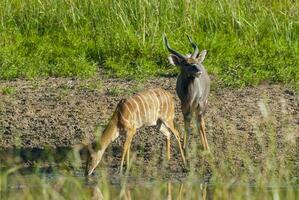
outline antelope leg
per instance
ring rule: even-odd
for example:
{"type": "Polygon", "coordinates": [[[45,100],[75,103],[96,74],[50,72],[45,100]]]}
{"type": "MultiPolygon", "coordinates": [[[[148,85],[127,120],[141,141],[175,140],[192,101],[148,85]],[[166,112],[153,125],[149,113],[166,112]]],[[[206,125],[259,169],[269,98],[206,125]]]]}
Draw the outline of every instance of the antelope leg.
{"type": "Polygon", "coordinates": [[[167,140],[166,139],[167,155],[167,159],[170,160],[170,134],[171,134],[168,129],[164,124],[165,123],[161,123],[159,130],[166,136],[167,140]]]}
{"type": "Polygon", "coordinates": [[[185,130],[184,134],[183,147],[185,150],[187,147],[189,136],[191,133],[191,115],[189,114],[184,114],[184,126],[185,130]]]}
{"type": "Polygon", "coordinates": [[[133,136],[135,132],[136,131],[130,130],[132,131],[128,131],[126,135],[126,140],[123,148],[123,152],[121,162],[120,172],[122,172],[123,168],[123,165],[126,154],[127,156],[127,165],[129,162],[129,151],[130,145],[132,141],[133,136]]]}
{"type": "Polygon", "coordinates": [[[182,159],[185,166],[186,166],[186,162],[182,147],[180,140],[180,136],[179,132],[175,129],[173,122],[174,121],[170,122],[165,124],[168,129],[173,133],[178,143],[182,159]]]}

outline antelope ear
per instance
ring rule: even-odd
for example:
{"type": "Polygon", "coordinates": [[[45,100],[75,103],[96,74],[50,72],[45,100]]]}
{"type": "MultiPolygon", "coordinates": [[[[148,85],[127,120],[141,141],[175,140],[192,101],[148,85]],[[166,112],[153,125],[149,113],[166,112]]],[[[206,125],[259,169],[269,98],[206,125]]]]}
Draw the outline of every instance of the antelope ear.
{"type": "Polygon", "coordinates": [[[202,63],[204,60],[207,53],[206,49],[205,51],[204,49],[203,52],[202,50],[200,54],[198,54],[197,59],[198,63],[202,63]]]}
{"type": "Polygon", "coordinates": [[[171,54],[168,58],[168,59],[170,63],[171,64],[175,66],[176,65],[180,65],[180,64],[182,61],[182,59],[177,56],[173,54],[171,54]]]}

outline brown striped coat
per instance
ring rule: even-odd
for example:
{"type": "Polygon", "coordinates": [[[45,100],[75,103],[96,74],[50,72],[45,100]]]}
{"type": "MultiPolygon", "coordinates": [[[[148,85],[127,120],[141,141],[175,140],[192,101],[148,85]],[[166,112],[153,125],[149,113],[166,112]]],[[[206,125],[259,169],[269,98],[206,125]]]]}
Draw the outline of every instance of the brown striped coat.
{"type": "Polygon", "coordinates": [[[146,126],[158,126],[159,130],[167,137],[167,158],[170,159],[170,139],[171,133],[173,133],[178,143],[183,161],[185,165],[185,159],[181,145],[179,132],[175,129],[173,121],[174,120],[175,112],[174,99],[171,93],[159,88],[154,89],[150,89],[136,94],[126,99],[121,100],[118,104],[114,113],[113,114],[111,119],[101,136],[99,141],[95,141],[96,145],[89,145],[89,155],[86,168],[86,175],[90,175],[98,165],[108,145],[112,142],[121,134],[126,134],[126,140],[123,149],[121,164],[121,172],[125,156],[127,156],[127,166],[129,162],[129,157],[130,147],[132,139],[135,134],[137,129],[146,126]]]}

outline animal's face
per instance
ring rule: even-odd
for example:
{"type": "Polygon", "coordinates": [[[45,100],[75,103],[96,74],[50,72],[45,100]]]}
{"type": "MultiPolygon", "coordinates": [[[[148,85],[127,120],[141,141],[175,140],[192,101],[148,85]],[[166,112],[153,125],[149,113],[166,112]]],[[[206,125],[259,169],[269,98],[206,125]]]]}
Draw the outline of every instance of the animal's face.
{"type": "Polygon", "coordinates": [[[85,175],[87,176],[91,175],[99,163],[101,159],[102,155],[102,152],[100,151],[96,152],[90,153],[88,155],[86,166],[85,175]]]}
{"type": "Polygon", "coordinates": [[[179,66],[181,68],[182,72],[188,75],[189,76],[198,77],[203,73],[203,69],[204,67],[202,64],[205,58],[207,51],[205,50],[199,53],[197,45],[192,41],[190,37],[188,37],[189,41],[191,45],[194,49],[194,51],[192,55],[183,55],[170,48],[167,38],[164,35],[164,41],[166,46],[168,50],[171,54],[168,58],[170,63],[173,65],[179,66]]]}
{"type": "Polygon", "coordinates": [[[206,50],[204,50],[194,58],[190,56],[189,57],[181,58],[176,55],[172,54],[169,56],[169,60],[171,64],[175,65],[180,67],[183,72],[190,76],[199,77],[202,73],[203,71],[201,70],[205,67],[202,64],[206,54],[206,50]]]}

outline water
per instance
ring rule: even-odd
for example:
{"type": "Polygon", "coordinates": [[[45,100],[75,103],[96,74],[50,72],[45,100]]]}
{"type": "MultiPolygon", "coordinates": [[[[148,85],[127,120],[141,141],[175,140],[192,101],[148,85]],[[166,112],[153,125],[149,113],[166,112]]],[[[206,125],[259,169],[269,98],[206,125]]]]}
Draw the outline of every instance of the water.
{"type": "MultiPolygon", "coordinates": [[[[166,167],[165,169],[154,168],[145,174],[141,171],[131,171],[124,175],[120,175],[117,168],[104,168],[102,164],[96,171],[96,173],[87,180],[84,176],[81,159],[77,159],[79,168],[75,166],[76,160],[71,161],[67,159],[69,150],[60,148],[54,152],[55,157],[49,157],[49,151],[43,151],[36,149],[32,149],[31,152],[21,149],[10,152],[11,156],[9,156],[7,151],[1,153],[0,174],[0,199],[107,199],[243,199],[272,199],[276,200],[285,199],[299,199],[299,179],[294,177],[290,183],[279,179],[268,182],[264,181],[262,176],[257,182],[255,177],[250,177],[251,182],[246,179],[233,177],[228,179],[227,174],[219,174],[218,170],[217,176],[213,176],[202,177],[195,173],[174,173],[166,167]],[[149,174],[151,171],[160,173],[153,174],[149,174]],[[40,162],[36,162],[39,158],[40,162]]],[[[149,167],[141,165],[139,168],[149,167]]]]}
{"type": "Polygon", "coordinates": [[[101,173],[87,179],[83,176],[83,172],[78,172],[71,176],[65,176],[61,174],[50,173],[40,174],[29,174],[21,176],[18,174],[14,174],[4,177],[2,174],[1,181],[1,199],[18,199],[21,197],[24,199],[34,199],[38,198],[49,199],[123,199],[212,199],[273,199],[277,200],[282,199],[299,199],[299,185],[264,185],[241,183],[234,181],[223,183],[204,182],[203,180],[192,177],[188,177],[181,179],[165,179],[122,176],[117,174],[111,175],[101,173]]]}

